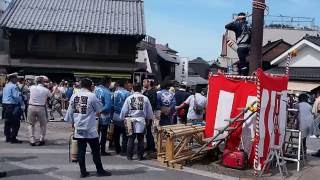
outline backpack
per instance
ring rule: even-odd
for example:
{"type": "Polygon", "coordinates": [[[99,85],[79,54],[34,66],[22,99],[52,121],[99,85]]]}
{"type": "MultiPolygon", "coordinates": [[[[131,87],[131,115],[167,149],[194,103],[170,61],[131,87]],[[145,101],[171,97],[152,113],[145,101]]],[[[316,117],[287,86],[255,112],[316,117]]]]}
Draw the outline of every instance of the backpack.
{"type": "Polygon", "coordinates": [[[194,105],[193,109],[196,114],[198,115],[202,115],[204,111],[204,107],[200,106],[198,103],[197,98],[196,100],[196,95],[194,95],[194,105]]]}

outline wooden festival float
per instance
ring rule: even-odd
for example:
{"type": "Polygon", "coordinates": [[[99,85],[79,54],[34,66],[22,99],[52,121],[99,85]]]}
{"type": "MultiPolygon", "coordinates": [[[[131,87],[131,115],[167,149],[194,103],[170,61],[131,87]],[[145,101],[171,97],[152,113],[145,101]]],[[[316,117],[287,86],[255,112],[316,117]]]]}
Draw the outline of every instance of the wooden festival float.
{"type": "Polygon", "coordinates": [[[286,132],[287,106],[286,102],[287,98],[287,93],[289,66],[292,57],[296,55],[294,51],[288,55],[287,62],[286,73],[282,75],[274,75],[266,73],[259,68],[253,76],[244,76],[217,74],[210,74],[209,78],[208,93],[208,100],[206,116],[206,126],[200,126],[189,124],[181,124],[168,126],[158,127],[157,138],[157,159],[166,166],[174,168],[182,168],[183,165],[194,160],[200,160],[210,153],[209,152],[217,148],[220,144],[224,143],[225,147],[223,151],[227,149],[231,152],[242,149],[248,154],[248,165],[262,175],[266,167],[270,167],[271,164],[275,159],[281,175],[286,172],[285,163],[282,150],[286,132]]]}

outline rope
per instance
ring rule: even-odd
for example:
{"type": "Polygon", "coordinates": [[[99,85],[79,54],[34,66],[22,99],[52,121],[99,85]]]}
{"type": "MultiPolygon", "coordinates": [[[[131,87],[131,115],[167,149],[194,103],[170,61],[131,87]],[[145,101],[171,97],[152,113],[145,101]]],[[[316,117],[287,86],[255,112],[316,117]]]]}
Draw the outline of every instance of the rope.
{"type": "MultiPolygon", "coordinates": [[[[261,87],[260,80],[258,77],[257,82],[257,97],[258,101],[257,106],[257,111],[255,127],[255,137],[260,140],[259,133],[259,124],[260,118],[261,102],[261,87]]],[[[255,151],[254,164],[255,174],[257,174],[259,160],[258,151],[259,150],[258,143],[256,143],[255,146],[255,151]]]]}
{"type": "MultiPolygon", "coordinates": [[[[266,16],[267,15],[269,15],[269,7],[265,4],[267,3],[256,1],[258,0],[253,0],[252,4],[253,8],[262,10],[266,10],[267,12],[266,16]]],[[[249,15],[249,16],[253,16],[251,15],[253,14],[249,15]]]]}
{"type": "Polygon", "coordinates": [[[289,76],[289,70],[290,62],[292,58],[291,54],[288,54],[286,65],[286,69],[285,74],[288,78],[289,76]]]}

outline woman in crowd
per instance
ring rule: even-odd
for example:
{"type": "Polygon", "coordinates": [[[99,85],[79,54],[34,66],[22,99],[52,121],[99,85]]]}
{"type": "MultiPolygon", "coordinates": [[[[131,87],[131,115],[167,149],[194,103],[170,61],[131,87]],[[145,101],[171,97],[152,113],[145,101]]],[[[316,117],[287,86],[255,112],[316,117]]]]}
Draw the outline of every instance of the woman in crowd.
{"type": "Polygon", "coordinates": [[[298,98],[299,103],[298,104],[298,108],[299,112],[298,119],[299,128],[302,132],[303,142],[304,150],[306,153],[307,149],[306,142],[307,137],[313,134],[314,117],[313,116],[312,111],[312,107],[308,102],[308,96],[305,94],[301,94],[298,98]]]}

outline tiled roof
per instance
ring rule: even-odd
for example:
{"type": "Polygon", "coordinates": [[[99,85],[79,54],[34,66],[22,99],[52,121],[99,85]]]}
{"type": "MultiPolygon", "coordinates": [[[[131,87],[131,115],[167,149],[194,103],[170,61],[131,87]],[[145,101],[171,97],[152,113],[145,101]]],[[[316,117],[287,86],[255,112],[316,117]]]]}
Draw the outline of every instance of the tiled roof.
{"type": "Polygon", "coordinates": [[[264,47],[263,45],[262,53],[264,54],[268,52],[282,43],[289,44],[287,45],[291,46],[290,44],[286,42],[282,39],[279,39],[279,40],[271,42],[268,42],[264,47]]]}
{"type": "Polygon", "coordinates": [[[320,37],[318,36],[305,36],[304,39],[305,39],[319,46],[320,46],[320,37]]]}
{"type": "MultiPolygon", "coordinates": [[[[320,68],[314,67],[291,67],[289,71],[289,78],[293,80],[311,80],[320,81],[320,68]]],[[[284,74],[285,72],[285,68],[283,67],[276,67],[267,71],[268,73],[275,74],[284,74]]]]}
{"type": "Polygon", "coordinates": [[[141,0],[14,0],[7,10],[0,22],[1,27],[11,29],[43,31],[62,32],[92,33],[99,34],[128,35],[145,35],[145,23],[143,1],[141,0]]]}
{"type": "Polygon", "coordinates": [[[169,47],[169,44],[164,45],[160,44],[156,44],[156,47],[161,50],[163,51],[167,51],[175,54],[179,53],[177,51],[169,47]]]}
{"type": "Polygon", "coordinates": [[[190,75],[192,76],[188,76],[187,83],[189,85],[204,85],[208,84],[208,80],[205,79],[198,75],[190,75]]]}
{"type": "Polygon", "coordinates": [[[156,46],[157,54],[164,60],[172,63],[179,64],[179,61],[175,59],[168,54],[164,51],[163,51],[157,47],[156,46]]]}
{"type": "Polygon", "coordinates": [[[199,57],[195,59],[190,61],[189,64],[191,63],[195,63],[206,64],[209,66],[209,63],[200,57],[199,57]]]}

